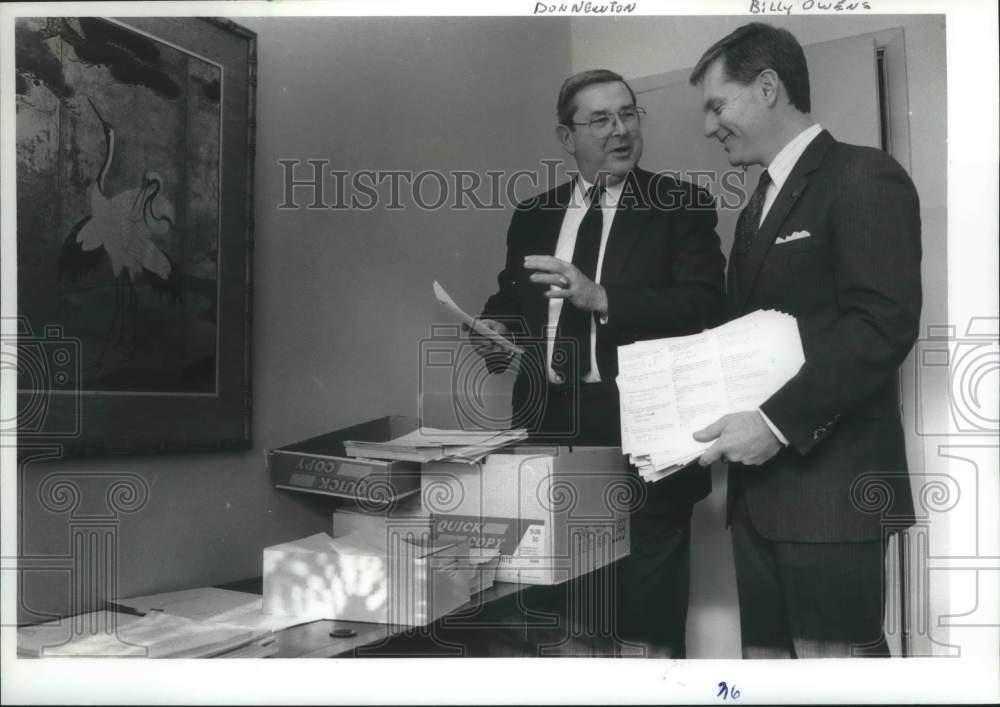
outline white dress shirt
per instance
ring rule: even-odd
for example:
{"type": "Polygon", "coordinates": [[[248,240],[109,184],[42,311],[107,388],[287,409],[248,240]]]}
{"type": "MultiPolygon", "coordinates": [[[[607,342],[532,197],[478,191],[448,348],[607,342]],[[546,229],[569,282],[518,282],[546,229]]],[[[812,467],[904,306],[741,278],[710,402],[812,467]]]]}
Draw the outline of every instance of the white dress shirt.
{"type": "MultiPolygon", "coordinates": [[[[588,192],[593,185],[579,176],[575,183],[570,202],[563,219],[555,251],[554,256],[567,262],[572,262],[579,227],[589,208],[587,197],[588,192]]],[[[607,241],[624,185],[623,181],[614,185],[605,187],[601,193],[601,205],[603,216],[603,221],[595,281],[599,285],[607,241]]],[[[547,346],[546,362],[548,379],[552,384],[561,382],[551,365],[554,347],[554,342],[560,316],[565,300],[558,298],[549,299],[548,317],[546,330],[547,346]]],[[[596,346],[597,326],[594,317],[590,317],[590,371],[583,376],[582,381],[587,383],[602,382],[596,359],[596,346]]]]}
{"type": "Polygon", "coordinates": [[[760,222],[762,224],[781,189],[786,181],[792,170],[810,143],[822,132],[823,128],[817,123],[802,131],[782,148],[767,167],[768,174],[772,180],[766,191],[760,222]]]}
{"type": "MultiPolygon", "coordinates": [[[[807,128],[801,132],[783,147],[767,167],[768,174],[772,180],[767,189],[761,215],[761,225],[792,170],[810,143],[822,132],[823,128],[817,123],[807,128]]],[[[788,446],[788,440],[760,408],[757,409],[760,415],[782,445],[788,446]]]]}

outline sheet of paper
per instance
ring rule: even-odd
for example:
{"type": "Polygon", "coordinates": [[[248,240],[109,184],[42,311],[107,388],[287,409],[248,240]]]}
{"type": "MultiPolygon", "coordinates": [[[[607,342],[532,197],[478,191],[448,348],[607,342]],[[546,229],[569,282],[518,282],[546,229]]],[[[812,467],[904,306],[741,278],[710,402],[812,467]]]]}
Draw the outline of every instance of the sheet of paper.
{"type": "Polygon", "coordinates": [[[173,657],[180,658],[209,657],[248,645],[264,636],[266,632],[212,622],[200,622],[155,611],[119,626],[116,630],[75,633],[66,641],[58,645],[44,645],[41,650],[42,657],[145,657],[150,658],[173,657]]]}
{"type": "Polygon", "coordinates": [[[647,481],[657,480],[678,470],[701,454],[711,444],[695,442],[693,434],[728,413],[755,409],[797,373],[804,360],[797,324],[790,315],[770,311],[757,311],[701,334],[639,342],[619,348],[619,375],[616,381],[619,387],[623,449],[647,481]]]}
{"type": "Polygon", "coordinates": [[[301,618],[263,614],[262,597],[258,595],[209,587],[200,588],[142,596],[121,600],[115,603],[145,614],[154,611],[197,621],[223,623],[248,629],[275,631],[305,622],[301,618]]]}
{"type": "Polygon", "coordinates": [[[19,655],[36,657],[40,657],[46,649],[54,649],[85,636],[96,633],[114,633],[139,620],[142,617],[111,611],[97,611],[30,626],[17,627],[17,651],[19,655]]]}
{"type": "Polygon", "coordinates": [[[256,595],[210,587],[197,588],[135,597],[120,600],[115,603],[145,614],[151,611],[162,611],[169,614],[193,620],[208,620],[230,611],[259,603],[260,597],[256,595]]]}
{"type": "Polygon", "coordinates": [[[499,448],[507,446],[527,438],[527,431],[523,429],[505,430],[448,430],[424,427],[385,442],[347,441],[345,447],[350,455],[421,460],[425,462],[451,458],[467,461],[475,461],[499,448]]]}
{"type": "Polygon", "coordinates": [[[441,304],[462,322],[483,336],[502,346],[513,353],[519,354],[523,353],[523,349],[504,337],[484,326],[475,318],[469,315],[458,306],[438,282],[434,280],[433,287],[436,299],[441,304]]]}
{"type": "Polygon", "coordinates": [[[506,440],[510,435],[494,430],[444,430],[432,428],[422,428],[388,441],[386,444],[393,445],[419,447],[458,446],[465,446],[479,444],[487,444],[494,440],[506,440]]]}
{"type": "Polygon", "coordinates": [[[681,428],[676,402],[676,395],[670,370],[671,360],[665,347],[643,347],[633,346],[619,348],[619,385],[623,427],[623,450],[630,453],[639,449],[646,449],[656,445],[665,438],[674,436],[681,428]]]}

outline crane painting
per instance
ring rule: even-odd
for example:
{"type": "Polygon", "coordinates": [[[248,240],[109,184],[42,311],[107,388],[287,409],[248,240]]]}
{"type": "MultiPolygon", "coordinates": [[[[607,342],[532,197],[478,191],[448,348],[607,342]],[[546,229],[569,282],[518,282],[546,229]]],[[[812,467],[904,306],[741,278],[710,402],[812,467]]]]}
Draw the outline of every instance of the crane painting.
{"type": "Polygon", "coordinates": [[[221,68],[197,56],[98,17],[21,19],[16,25],[19,285],[21,310],[29,314],[36,330],[55,322],[81,344],[80,390],[97,392],[212,393],[217,387],[221,142],[221,68]]]}
{"type": "Polygon", "coordinates": [[[167,236],[173,226],[174,208],[171,202],[159,193],[163,188],[163,178],[155,171],[146,171],[139,186],[109,195],[105,180],[114,158],[115,146],[115,132],[88,97],[88,102],[101,124],[106,143],[104,161],[90,191],[90,213],[77,222],[65,240],[58,261],[59,278],[76,277],[93,270],[105,255],[109,260],[115,284],[115,296],[111,320],[104,344],[96,362],[98,368],[103,365],[108,345],[114,343],[128,359],[136,352],[138,307],[135,283],[137,279],[145,277],[155,291],[168,294],[175,303],[182,300],[181,274],[178,265],[157,243],[157,238],[167,236]]]}

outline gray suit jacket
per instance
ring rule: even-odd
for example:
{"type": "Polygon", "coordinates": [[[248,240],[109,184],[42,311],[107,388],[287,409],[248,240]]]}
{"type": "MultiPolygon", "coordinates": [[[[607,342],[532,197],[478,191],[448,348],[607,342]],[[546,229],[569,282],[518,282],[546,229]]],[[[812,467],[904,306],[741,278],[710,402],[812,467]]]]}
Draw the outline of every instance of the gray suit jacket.
{"type": "Polygon", "coordinates": [[[763,411],[791,443],[763,467],[729,466],[730,505],[742,491],[755,529],[770,540],[811,542],[846,542],[879,539],[885,527],[912,524],[913,509],[899,408],[897,371],[917,337],[921,305],[919,199],[911,179],[896,161],[884,151],[840,143],[824,130],[806,149],[775,200],[748,253],[730,258],[727,300],[731,318],[759,309],[777,309],[797,317],[806,360],[798,374],[761,406],[763,411]],[[802,230],[810,236],[778,244],[774,241],[802,230]]]}

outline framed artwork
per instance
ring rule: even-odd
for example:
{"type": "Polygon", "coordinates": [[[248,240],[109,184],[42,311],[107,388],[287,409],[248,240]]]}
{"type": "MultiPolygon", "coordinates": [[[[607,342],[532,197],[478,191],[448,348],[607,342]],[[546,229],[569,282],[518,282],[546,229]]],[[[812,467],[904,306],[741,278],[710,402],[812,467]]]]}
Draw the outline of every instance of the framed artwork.
{"type": "Polygon", "coordinates": [[[253,163],[255,139],[256,35],[226,20],[202,18],[20,18],[15,25],[18,285],[18,432],[21,439],[58,442],[67,456],[152,452],[223,450],[249,448],[251,421],[250,345],[253,163]]]}

